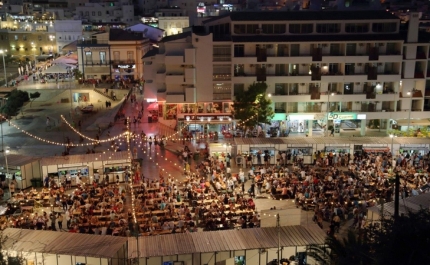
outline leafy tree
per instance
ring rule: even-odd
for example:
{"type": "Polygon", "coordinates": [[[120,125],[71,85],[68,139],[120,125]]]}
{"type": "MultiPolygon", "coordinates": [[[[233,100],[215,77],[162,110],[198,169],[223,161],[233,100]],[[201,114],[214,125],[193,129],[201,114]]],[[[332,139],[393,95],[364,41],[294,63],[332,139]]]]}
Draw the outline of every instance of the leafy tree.
{"type": "Polygon", "coordinates": [[[20,90],[15,90],[10,93],[10,94],[7,99],[6,104],[2,107],[1,112],[2,113],[7,115],[8,117],[16,115],[19,109],[23,106],[24,102],[26,102],[29,100],[29,96],[27,92],[20,90]]]}
{"type": "Polygon", "coordinates": [[[274,112],[271,106],[272,102],[269,98],[266,97],[267,84],[263,82],[254,83],[249,86],[247,90],[242,92],[235,95],[235,100],[233,106],[233,114],[236,119],[241,121],[245,127],[251,127],[255,126],[260,123],[265,123],[269,125],[271,120],[274,115],[274,112]]]}
{"type": "Polygon", "coordinates": [[[73,73],[76,80],[80,80],[83,76],[82,72],[77,68],[75,68],[74,70],[73,68],[73,73]]]}
{"type": "Polygon", "coordinates": [[[346,238],[342,239],[338,239],[332,236],[328,236],[325,241],[325,246],[313,245],[309,246],[307,254],[312,257],[321,264],[328,265],[347,265],[372,264],[373,258],[368,255],[369,251],[369,245],[360,238],[355,231],[349,230],[346,238]]]}
{"type": "Polygon", "coordinates": [[[349,231],[345,239],[338,239],[334,237],[327,237],[324,246],[318,245],[309,245],[307,254],[317,260],[320,264],[329,265],[361,265],[365,264],[374,265],[401,264],[430,264],[430,255],[428,251],[430,248],[430,213],[429,209],[422,209],[417,212],[410,212],[406,215],[395,218],[394,217],[382,220],[361,230],[359,234],[354,231],[349,231]]]}
{"type": "Polygon", "coordinates": [[[35,93],[30,93],[30,99],[32,99],[30,103],[30,108],[32,104],[32,103],[35,99],[39,98],[41,94],[38,92],[33,92],[35,93]]]}

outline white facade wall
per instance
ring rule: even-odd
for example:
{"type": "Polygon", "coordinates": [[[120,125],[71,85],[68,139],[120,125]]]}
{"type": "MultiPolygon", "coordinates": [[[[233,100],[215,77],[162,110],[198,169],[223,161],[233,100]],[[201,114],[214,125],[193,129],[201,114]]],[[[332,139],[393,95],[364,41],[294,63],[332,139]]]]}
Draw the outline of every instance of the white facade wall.
{"type": "Polygon", "coordinates": [[[164,30],[164,36],[175,35],[183,32],[183,28],[185,28],[189,26],[189,18],[184,16],[179,16],[177,17],[158,17],[158,24],[160,29],[164,30]]]}
{"type": "Polygon", "coordinates": [[[57,48],[60,54],[62,48],[67,45],[74,41],[78,40],[82,35],[82,21],[80,20],[57,20],[53,22],[54,26],[54,29],[56,33],[55,36],[57,48]]]}

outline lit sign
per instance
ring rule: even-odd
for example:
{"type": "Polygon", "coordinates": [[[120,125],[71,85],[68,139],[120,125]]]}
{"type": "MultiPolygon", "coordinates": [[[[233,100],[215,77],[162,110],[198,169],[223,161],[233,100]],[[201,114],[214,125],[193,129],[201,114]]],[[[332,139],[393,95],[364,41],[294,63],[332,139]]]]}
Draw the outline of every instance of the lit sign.
{"type": "Polygon", "coordinates": [[[357,117],[356,113],[329,113],[328,116],[328,120],[353,120],[357,119],[357,117]]]}
{"type": "Polygon", "coordinates": [[[120,65],[116,66],[119,68],[128,69],[130,68],[135,69],[135,65],[134,64],[132,65],[125,64],[127,65],[120,65]]]}
{"type": "Polygon", "coordinates": [[[206,11],[206,7],[204,3],[200,2],[197,7],[197,13],[205,13],[206,11]]]}

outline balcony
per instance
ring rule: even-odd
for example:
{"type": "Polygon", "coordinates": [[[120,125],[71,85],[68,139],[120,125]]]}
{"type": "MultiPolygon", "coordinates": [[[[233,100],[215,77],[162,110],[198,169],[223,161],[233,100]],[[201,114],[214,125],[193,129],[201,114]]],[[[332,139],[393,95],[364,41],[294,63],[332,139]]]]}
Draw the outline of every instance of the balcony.
{"type": "Polygon", "coordinates": [[[107,46],[108,44],[108,40],[102,39],[104,40],[93,38],[92,39],[88,39],[80,40],[77,41],[77,45],[78,47],[93,46],[107,46]]]}
{"type": "Polygon", "coordinates": [[[135,64],[135,60],[115,60],[115,59],[111,62],[114,64],[118,64],[116,65],[121,64],[135,64]]]}
{"type": "Polygon", "coordinates": [[[174,65],[183,65],[184,63],[184,56],[182,55],[165,55],[165,61],[167,64],[174,65]]]}
{"type": "Polygon", "coordinates": [[[164,83],[166,78],[166,72],[164,71],[161,71],[157,72],[155,79],[156,83],[164,83]]]}
{"type": "Polygon", "coordinates": [[[174,84],[183,84],[185,81],[184,74],[180,73],[167,73],[165,77],[165,83],[174,84]]]}
{"type": "Polygon", "coordinates": [[[213,81],[230,81],[231,79],[231,74],[213,74],[213,81]]]}
{"type": "Polygon", "coordinates": [[[213,100],[231,100],[232,96],[231,97],[231,92],[229,93],[213,93],[213,100]]]}
{"type": "Polygon", "coordinates": [[[88,66],[99,66],[103,67],[106,66],[110,66],[112,62],[107,60],[88,60],[83,62],[83,65],[88,66]]]}

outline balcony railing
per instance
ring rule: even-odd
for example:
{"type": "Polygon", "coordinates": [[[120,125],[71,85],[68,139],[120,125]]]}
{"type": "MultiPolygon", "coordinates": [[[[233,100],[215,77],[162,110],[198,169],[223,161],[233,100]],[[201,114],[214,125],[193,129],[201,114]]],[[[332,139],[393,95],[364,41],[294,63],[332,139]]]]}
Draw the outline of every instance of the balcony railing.
{"type": "Polygon", "coordinates": [[[86,39],[82,40],[78,40],[77,44],[78,46],[95,45],[108,44],[108,40],[91,39],[86,39]]]}
{"type": "Polygon", "coordinates": [[[231,97],[231,92],[229,93],[213,93],[213,100],[230,100],[232,96],[231,97]]]}
{"type": "Polygon", "coordinates": [[[98,60],[86,60],[88,61],[84,61],[83,64],[87,66],[109,66],[111,63],[111,61],[107,60],[102,60],[104,61],[98,60]]]}

